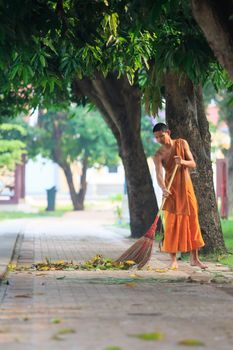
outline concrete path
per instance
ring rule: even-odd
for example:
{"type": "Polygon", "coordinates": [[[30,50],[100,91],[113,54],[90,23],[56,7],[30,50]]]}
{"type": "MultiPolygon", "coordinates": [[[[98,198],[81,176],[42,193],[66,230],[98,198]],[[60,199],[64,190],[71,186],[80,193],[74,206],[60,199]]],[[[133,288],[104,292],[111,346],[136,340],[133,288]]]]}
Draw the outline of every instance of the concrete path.
{"type": "MultiPolygon", "coordinates": [[[[159,253],[156,246],[148,269],[125,271],[39,271],[10,272],[5,280],[0,286],[0,348],[17,350],[38,349],[51,350],[55,349],[80,350],[151,350],[156,348],[162,350],[187,349],[191,346],[179,344],[184,340],[191,339],[201,342],[197,349],[226,350],[233,348],[232,322],[233,318],[233,272],[228,268],[212,262],[208,271],[202,272],[199,268],[190,267],[187,262],[180,262],[180,268],[177,272],[169,270],[165,273],[156,272],[156,268],[164,268],[168,263],[167,255],[159,253]],[[159,340],[148,340],[138,339],[137,334],[156,333],[159,340]]],[[[67,214],[62,218],[45,218],[41,219],[5,221],[0,224],[0,233],[9,235],[16,231],[21,233],[16,245],[13,262],[22,267],[45,259],[73,261],[77,262],[84,261],[98,254],[116,258],[134,241],[126,239],[130,232],[112,226],[114,219],[113,212],[106,210],[67,214]]]]}

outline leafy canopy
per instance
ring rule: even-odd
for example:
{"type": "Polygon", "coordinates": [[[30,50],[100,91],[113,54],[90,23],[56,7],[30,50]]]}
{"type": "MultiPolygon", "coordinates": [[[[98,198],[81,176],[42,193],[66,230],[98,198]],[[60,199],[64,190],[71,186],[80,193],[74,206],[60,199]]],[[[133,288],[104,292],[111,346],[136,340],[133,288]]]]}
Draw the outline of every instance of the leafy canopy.
{"type": "Polygon", "coordinates": [[[1,44],[0,65],[0,82],[1,86],[0,105],[0,112],[2,116],[17,113],[18,110],[26,110],[39,105],[50,106],[56,104],[68,107],[71,100],[77,101],[77,96],[73,96],[72,85],[73,81],[88,76],[94,77],[97,71],[106,75],[110,72],[126,75],[131,83],[137,83],[138,73],[140,76],[140,84],[147,97],[147,101],[154,103],[151,109],[155,110],[163,95],[163,85],[164,73],[169,70],[176,71],[180,74],[186,74],[196,83],[203,83],[210,77],[217,85],[226,79],[222,70],[216,62],[214,56],[192,16],[190,2],[183,0],[135,0],[131,1],[123,0],[49,0],[30,0],[24,1],[14,0],[8,3],[0,2],[0,40],[1,44]]]}
{"type": "Polygon", "coordinates": [[[10,170],[14,170],[16,164],[20,164],[22,160],[22,155],[26,153],[26,148],[25,150],[26,144],[21,139],[26,136],[26,130],[22,126],[18,125],[4,123],[0,125],[0,168],[2,172],[5,169],[10,170]]]}

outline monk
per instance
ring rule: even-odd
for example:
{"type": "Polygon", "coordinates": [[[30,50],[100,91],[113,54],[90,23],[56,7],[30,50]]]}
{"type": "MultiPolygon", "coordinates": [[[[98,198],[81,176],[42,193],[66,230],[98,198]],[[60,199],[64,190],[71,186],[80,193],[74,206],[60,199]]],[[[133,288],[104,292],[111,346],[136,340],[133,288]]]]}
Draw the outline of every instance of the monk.
{"type": "Polygon", "coordinates": [[[171,261],[169,268],[174,270],[178,268],[176,252],[190,252],[190,262],[192,266],[197,266],[205,270],[208,266],[202,263],[198,256],[198,250],[205,245],[202,237],[198,220],[198,211],[196,198],[194,192],[189,170],[195,168],[196,164],[188,144],[186,140],[182,139],[172,139],[170,136],[170,131],[165,123],[159,123],[154,126],[153,131],[155,138],[161,145],[160,149],[156,153],[154,158],[157,180],[158,184],[162,190],[163,195],[166,199],[163,209],[164,211],[165,231],[162,251],[170,253],[171,261]],[[171,177],[175,164],[179,165],[169,192],[167,186],[171,177]],[[163,175],[163,167],[165,170],[165,179],[163,175]]]}

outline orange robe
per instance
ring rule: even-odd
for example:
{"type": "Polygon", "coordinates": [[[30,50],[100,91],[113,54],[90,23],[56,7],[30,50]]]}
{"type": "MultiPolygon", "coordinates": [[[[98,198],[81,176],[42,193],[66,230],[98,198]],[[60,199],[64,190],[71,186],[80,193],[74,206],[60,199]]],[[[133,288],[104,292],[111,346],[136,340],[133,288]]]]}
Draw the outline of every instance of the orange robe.
{"type": "MultiPolygon", "coordinates": [[[[198,220],[198,211],[197,202],[194,191],[188,168],[184,166],[178,168],[171,187],[171,195],[166,200],[163,208],[164,212],[165,226],[163,249],[164,252],[174,253],[179,252],[188,252],[204,246],[204,242],[202,237],[198,220]]],[[[163,165],[166,171],[165,178],[165,184],[167,185],[171,176],[175,164],[174,159],[175,155],[180,156],[185,160],[184,140],[180,139],[176,139],[174,145],[175,146],[167,161],[163,165]]]]}

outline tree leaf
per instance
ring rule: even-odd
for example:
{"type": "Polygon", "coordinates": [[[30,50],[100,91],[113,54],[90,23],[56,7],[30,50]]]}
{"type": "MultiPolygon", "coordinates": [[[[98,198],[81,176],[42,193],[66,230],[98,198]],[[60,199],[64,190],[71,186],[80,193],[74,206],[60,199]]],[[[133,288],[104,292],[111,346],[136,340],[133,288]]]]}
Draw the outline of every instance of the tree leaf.
{"type": "Polygon", "coordinates": [[[61,323],[61,319],[57,318],[52,318],[50,322],[54,324],[58,324],[61,323]]]}
{"type": "Polygon", "coordinates": [[[205,345],[202,341],[195,339],[184,339],[180,341],[179,340],[178,345],[189,346],[205,346],[205,345]]]}
{"type": "Polygon", "coordinates": [[[155,333],[142,333],[130,335],[130,336],[135,337],[142,340],[149,341],[157,341],[162,340],[166,337],[165,336],[163,333],[157,332],[153,332],[155,333]]]}

